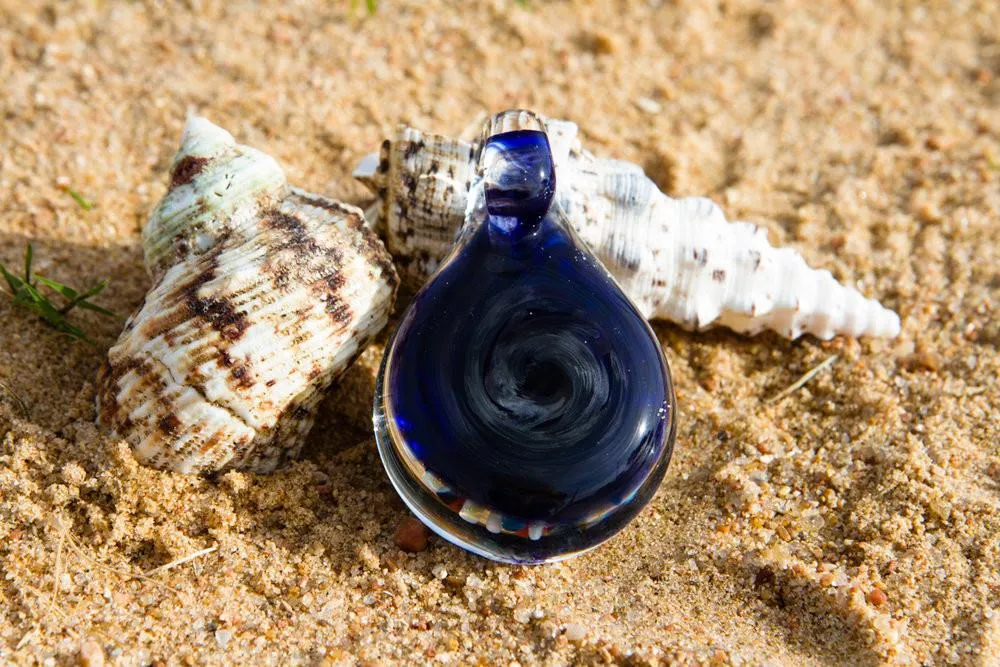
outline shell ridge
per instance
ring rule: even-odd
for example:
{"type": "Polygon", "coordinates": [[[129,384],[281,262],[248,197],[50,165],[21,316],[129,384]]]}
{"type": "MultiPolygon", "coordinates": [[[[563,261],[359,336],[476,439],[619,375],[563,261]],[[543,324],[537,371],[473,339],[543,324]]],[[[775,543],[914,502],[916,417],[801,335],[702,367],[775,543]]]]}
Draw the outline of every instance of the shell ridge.
{"type": "MultiPolygon", "coordinates": [[[[231,433],[235,439],[241,431],[244,438],[256,436],[256,430],[225,407],[217,404],[211,400],[196,386],[179,383],[169,366],[142,349],[129,356],[130,363],[139,364],[144,363],[150,366],[143,375],[130,371],[137,379],[124,387],[121,381],[114,382],[119,393],[115,400],[121,401],[121,393],[127,391],[130,385],[151,378],[158,368],[161,381],[169,381],[170,385],[160,388],[160,397],[144,400],[141,405],[147,408],[160,405],[163,400],[171,399],[167,404],[172,410],[159,419],[160,429],[149,429],[137,442],[119,433],[116,425],[110,424],[114,433],[131,441],[140,460],[153,464],[155,459],[162,461],[172,454],[171,458],[179,462],[181,472],[188,472],[197,463],[188,461],[182,455],[189,443],[199,435],[198,429],[183,428],[194,421],[195,426],[201,423],[201,419],[191,420],[192,412],[197,413],[206,410],[221,414],[225,418],[211,422],[231,433]],[[162,424],[166,418],[173,420],[174,428],[182,435],[169,450],[162,446],[163,434],[162,424]],[[184,391],[189,391],[197,397],[200,405],[184,401],[184,391]]],[[[143,412],[132,409],[133,416],[142,417],[143,412]]],[[[99,410],[98,420],[103,419],[99,410]]]]}

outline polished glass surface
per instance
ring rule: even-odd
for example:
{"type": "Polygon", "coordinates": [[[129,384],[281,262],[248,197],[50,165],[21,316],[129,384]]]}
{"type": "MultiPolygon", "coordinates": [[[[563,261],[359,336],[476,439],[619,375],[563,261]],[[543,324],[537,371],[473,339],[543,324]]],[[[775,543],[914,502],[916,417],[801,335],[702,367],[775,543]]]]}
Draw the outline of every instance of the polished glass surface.
{"type": "Polygon", "coordinates": [[[653,495],[670,461],[674,431],[674,401],[668,370],[658,342],[644,319],[599,262],[575,236],[554,199],[556,177],[546,136],[542,131],[518,130],[492,136],[483,147],[480,162],[486,209],[477,225],[464,231],[450,258],[414,299],[387,348],[376,391],[375,424],[380,453],[395,487],[413,511],[444,538],[491,559],[532,564],[562,558],[595,546],[621,529],[653,495]]]}

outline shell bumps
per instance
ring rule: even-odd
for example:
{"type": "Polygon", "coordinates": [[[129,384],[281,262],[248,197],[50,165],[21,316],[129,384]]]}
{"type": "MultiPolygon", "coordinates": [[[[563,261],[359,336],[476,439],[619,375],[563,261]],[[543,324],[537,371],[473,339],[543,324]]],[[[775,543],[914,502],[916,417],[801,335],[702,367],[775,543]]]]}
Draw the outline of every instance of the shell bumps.
{"type": "Polygon", "coordinates": [[[267,472],[298,452],[312,424],[321,393],[387,323],[398,281],[388,253],[367,226],[360,209],[289,187],[277,162],[260,152],[237,144],[230,134],[201,118],[190,119],[171,173],[170,188],[143,231],[146,264],[156,280],[142,305],[132,314],[99,376],[98,422],[131,444],[138,459],[154,467],[184,472],[210,472],[233,469],[267,472]]]}

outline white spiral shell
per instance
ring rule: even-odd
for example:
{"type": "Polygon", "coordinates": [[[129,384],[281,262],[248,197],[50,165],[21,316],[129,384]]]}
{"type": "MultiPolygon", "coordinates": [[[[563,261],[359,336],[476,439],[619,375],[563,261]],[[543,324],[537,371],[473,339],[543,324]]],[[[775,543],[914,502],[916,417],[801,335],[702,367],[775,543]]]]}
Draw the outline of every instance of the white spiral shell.
{"type": "MultiPolygon", "coordinates": [[[[577,231],[648,319],[667,319],[695,331],[719,325],[750,335],[767,329],[791,339],[807,333],[826,340],[836,335],[898,336],[900,326],[899,315],[836,281],[828,271],[810,268],[796,251],[771,247],[762,228],[743,222],[728,223],[719,206],[701,197],[675,199],[664,195],[636,164],[595,157],[580,146],[577,125],[566,121],[545,121],[556,165],[557,198],[577,231]]],[[[447,254],[465,218],[475,174],[477,144],[401,127],[396,139],[384,141],[380,155],[367,155],[354,174],[379,197],[368,211],[369,220],[379,228],[396,263],[408,280],[422,284],[447,254]]]]}
{"type": "Polygon", "coordinates": [[[237,144],[228,133],[198,117],[189,122],[171,174],[171,187],[154,212],[143,233],[146,261],[156,280],[141,306],[129,319],[98,380],[98,422],[131,444],[139,460],[155,467],[184,472],[213,472],[230,468],[266,472],[298,453],[310,428],[321,393],[387,323],[398,281],[386,250],[355,207],[288,187],[278,163],[260,152],[237,144]]]}

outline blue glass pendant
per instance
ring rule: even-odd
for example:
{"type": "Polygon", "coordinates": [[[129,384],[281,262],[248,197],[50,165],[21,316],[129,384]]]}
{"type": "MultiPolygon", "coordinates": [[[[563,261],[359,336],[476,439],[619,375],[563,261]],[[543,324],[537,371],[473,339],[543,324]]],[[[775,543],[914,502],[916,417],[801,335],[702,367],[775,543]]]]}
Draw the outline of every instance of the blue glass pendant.
{"type": "Polygon", "coordinates": [[[652,497],[669,464],[675,431],[673,390],[661,347],[647,323],[604,268],[575,235],[554,198],[557,176],[542,123],[524,112],[508,112],[493,118],[480,152],[480,180],[472,189],[473,206],[450,256],[414,299],[387,347],[377,383],[374,416],[379,451],[391,481],[411,510],[441,537],[485,557],[510,563],[538,563],[566,558],[600,544],[624,527],[652,497]]]}

